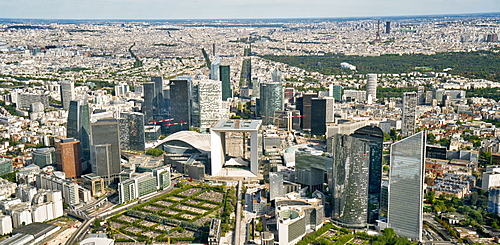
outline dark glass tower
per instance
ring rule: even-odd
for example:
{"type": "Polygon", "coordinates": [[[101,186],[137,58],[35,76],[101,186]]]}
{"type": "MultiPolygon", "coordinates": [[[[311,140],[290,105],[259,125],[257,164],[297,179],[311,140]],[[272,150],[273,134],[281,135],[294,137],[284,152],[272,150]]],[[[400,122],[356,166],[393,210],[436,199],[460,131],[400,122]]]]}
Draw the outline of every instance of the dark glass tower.
{"type": "Polygon", "coordinates": [[[301,124],[301,128],[304,130],[311,130],[311,108],[311,101],[313,97],[317,97],[317,93],[305,93],[302,98],[298,98],[297,104],[297,108],[304,117],[302,119],[301,124]]]}
{"type": "Polygon", "coordinates": [[[108,184],[114,182],[118,177],[121,170],[120,161],[120,153],[119,132],[118,121],[115,119],[103,119],[91,124],[92,132],[91,162],[92,172],[99,176],[103,177],[108,184]]]}
{"type": "Polygon", "coordinates": [[[142,109],[143,113],[145,116],[145,122],[147,123],[153,121],[154,117],[154,107],[156,94],[155,89],[155,83],[153,82],[145,82],[147,83],[143,83],[144,95],[144,103],[142,109]]]}
{"type": "Polygon", "coordinates": [[[184,122],[188,124],[186,124],[177,126],[176,124],[170,127],[172,133],[182,130],[189,130],[190,124],[190,109],[191,85],[189,79],[176,79],[174,80],[170,80],[170,117],[173,118],[173,122],[184,122]]]}
{"type": "Polygon", "coordinates": [[[221,65],[220,68],[220,79],[222,82],[222,100],[225,101],[229,98],[232,98],[232,94],[230,84],[230,66],[228,65],[221,65]]]}
{"type": "Polygon", "coordinates": [[[380,196],[381,164],[383,133],[378,127],[367,126],[356,131],[350,135],[344,135],[338,134],[334,136],[333,163],[333,182],[331,186],[332,192],[332,216],[334,220],[342,226],[353,227],[366,227],[367,223],[371,221],[372,216],[376,217],[380,196]]]}
{"type": "Polygon", "coordinates": [[[82,160],[86,161],[90,160],[90,113],[89,106],[86,102],[80,101],[70,101],[67,124],[67,137],[77,139],[80,141],[81,150],[81,154],[82,160]]]}

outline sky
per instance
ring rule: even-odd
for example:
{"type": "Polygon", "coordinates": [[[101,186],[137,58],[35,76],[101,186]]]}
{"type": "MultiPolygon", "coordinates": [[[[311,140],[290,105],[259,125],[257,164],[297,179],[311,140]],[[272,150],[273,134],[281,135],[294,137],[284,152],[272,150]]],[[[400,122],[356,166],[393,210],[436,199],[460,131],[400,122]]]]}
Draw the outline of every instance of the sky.
{"type": "Polygon", "coordinates": [[[485,13],[500,12],[500,0],[0,0],[0,18],[71,19],[244,19],[267,18],[330,18],[353,17],[391,16],[485,13]]]}

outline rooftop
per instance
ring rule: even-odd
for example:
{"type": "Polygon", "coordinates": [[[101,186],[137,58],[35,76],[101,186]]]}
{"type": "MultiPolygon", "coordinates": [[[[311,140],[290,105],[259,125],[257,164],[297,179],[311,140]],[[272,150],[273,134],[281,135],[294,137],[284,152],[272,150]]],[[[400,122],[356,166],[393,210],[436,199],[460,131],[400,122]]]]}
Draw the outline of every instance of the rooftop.
{"type": "Polygon", "coordinates": [[[220,120],[212,129],[212,130],[217,131],[224,131],[228,132],[232,131],[236,132],[253,131],[257,131],[261,127],[262,121],[260,120],[220,120]]]}

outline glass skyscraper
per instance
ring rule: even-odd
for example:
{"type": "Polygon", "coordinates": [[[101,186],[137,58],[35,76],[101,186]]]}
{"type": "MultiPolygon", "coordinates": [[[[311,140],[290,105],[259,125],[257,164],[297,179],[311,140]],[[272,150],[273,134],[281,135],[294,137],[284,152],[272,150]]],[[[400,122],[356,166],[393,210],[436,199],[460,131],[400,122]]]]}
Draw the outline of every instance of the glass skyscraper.
{"type": "Polygon", "coordinates": [[[121,170],[120,161],[120,150],[118,121],[115,119],[102,119],[92,124],[92,143],[91,158],[92,172],[101,177],[109,184],[110,183],[117,179],[121,170]]]}
{"type": "Polygon", "coordinates": [[[405,137],[409,136],[413,134],[414,134],[416,125],[416,108],[418,104],[418,94],[415,92],[408,92],[403,94],[403,102],[402,125],[402,136],[405,137]]]}
{"type": "Polygon", "coordinates": [[[84,101],[71,101],[69,107],[67,125],[67,138],[72,138],[80,140],[81,156],[82,160],[86,161],[90,160],[90,111],[88,103],[84,101]]]}
{"type": "Polygon", "coordinates": [[[351,135],[336,134],[334,138],[333,161],[333,175],[331,188],[333,197],[332,204],[332,216],[334,220],[342,226],[353,227],[366,227],[368,222],[373,222],[378,210],[380,195],[382,145],[383,139],[383,132],[377,127],[367,126],[357,130],[351,135]]]}
{"type": "Polygon", "coordinates": [[[278,110],[283,110],[283,89],[281,83],[260,83],[260,113],[263,118],[262,119],[264,125],[271,124],[273,123],[274,112],[278,110]]]}
{"type": "Polygon", "coordinates": [[[232,94],[230,82],[230,66],[228,65],[221,65],[220,68],[220,80],[222,83],[222,100],[225,101],[229,98],[232,98],[232,94]]]}
{"type": "Polygon", "coordinates": [[[171,130],[171,133],[178,131],[182,128],[184,130],[188,130],[190,126],[191,112],[190,99],[191,101],[191,83],[189,79],[171,79],[170,82],[170,117],[173,118],[173,122],[186,122],[189,124],[178,126],[170,126],[171,130]]]}
{"type": "Polygon", "coordinates": [[[421,242],[422,236],[423,208],[424,160],[425,162],[425,156],[426,132],[421,131],[391,145],[390,162],[389,196],[388,205],[388,224],[390,228],[393,228],[396,234],[410,238],[421,242]]]}

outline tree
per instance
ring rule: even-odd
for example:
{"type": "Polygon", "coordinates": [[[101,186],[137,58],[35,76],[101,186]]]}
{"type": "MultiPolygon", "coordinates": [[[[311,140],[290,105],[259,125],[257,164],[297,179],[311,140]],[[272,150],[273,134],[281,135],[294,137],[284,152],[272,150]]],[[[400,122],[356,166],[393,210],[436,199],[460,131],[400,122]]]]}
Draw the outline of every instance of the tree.
{"type": "Polygon", "coordinates": [[[147,155],[151,155],[155,157],[157,157],[163,154],[164,152],[163,150],[156,148],[151,148],[153,149],[148,149],[146,152],[147,155]]]}

